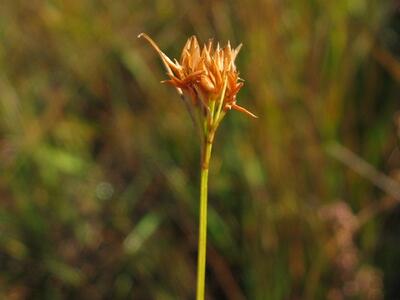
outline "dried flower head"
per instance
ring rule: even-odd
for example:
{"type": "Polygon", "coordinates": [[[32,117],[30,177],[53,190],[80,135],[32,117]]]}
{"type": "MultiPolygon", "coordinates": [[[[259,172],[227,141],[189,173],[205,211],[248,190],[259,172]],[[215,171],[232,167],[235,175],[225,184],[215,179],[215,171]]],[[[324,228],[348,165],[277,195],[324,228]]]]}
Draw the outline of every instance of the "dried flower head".
{"type": "Polygon", "coordinates": [[[239,73],[236,68],[235,61],[242,44],[233,49],[229,41],[224,48],[220,48],[219,43],[215,48],[212,39],[201,48],[195,36],[190,37],[183,48],[180,60],[172,60],[165,54],[161,51],[157,45],[148,35],[142,33],[137,37],[144,37],[159,54],[166,68],[169,80],[162,81],[173,85],[178,91],[182,95],[189,98],[194,106],[200,107],[207,120],[211,123],[219,124],[227,110],[234,109],[256,118],[254,114],[250,112],[236,103],[236,98],[239,91],[243,85],[243,81],[239,77],[239,73]]]}

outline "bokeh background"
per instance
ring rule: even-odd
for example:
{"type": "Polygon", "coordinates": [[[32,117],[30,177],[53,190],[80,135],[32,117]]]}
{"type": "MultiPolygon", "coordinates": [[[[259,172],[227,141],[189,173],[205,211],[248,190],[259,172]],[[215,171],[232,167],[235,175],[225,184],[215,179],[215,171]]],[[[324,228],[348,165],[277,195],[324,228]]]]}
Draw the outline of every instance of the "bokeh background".
{"type": "Polygon", "coordinates": [[[174,88],[158,83],[167,77],[158,57],[145,41],[135,39],[139,32],[149,33],[171,57],[178,57],[187,38],[195,33],[202,42],[212,37],[224,43],[229,39],[235,45],[242,41],[244,46],[236,62],[246,83],[239,95],[239,103],[257,114],[260,119],[254,120],[236,112],[229,113],[218,132],[210,176],[207,299],[399,299],[400,251],[400,164],[399,140],[400,20],[398,1],[378,0],[251,0],[247,1],[141,0],[90,0],[46,1],[3,0],[0,4],[0,299],[194,299],[196,268],[199,165],[199,144],[191,121],[174,88]]]}

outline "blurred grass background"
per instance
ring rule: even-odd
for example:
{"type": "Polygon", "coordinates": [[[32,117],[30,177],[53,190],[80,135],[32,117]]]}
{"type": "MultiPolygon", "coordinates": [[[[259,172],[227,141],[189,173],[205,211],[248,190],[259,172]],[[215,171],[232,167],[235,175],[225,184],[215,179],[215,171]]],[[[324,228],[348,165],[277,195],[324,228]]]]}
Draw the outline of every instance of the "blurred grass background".
{"type": "Polygon", "coordinates": [[[193,299],[195,290],[199,165],[199,148],[190,119],[174,89],[159,83],[166,76],[157,56],[145,42],[135,39],[139,32],[148,32],[170,56],[177,57],[188,36],[195,34],[204,42],[210,37],[245,44],[236,62],[246,83],[238,102],[257,114],[260,119],[252,120],[238,113],[230,113],[219,130],[210,174],[209,240],[207,278],[207,299],[400,299],[398,277],[400,270],[400,210],[396,203],[400,200],[399,108],[400,52],[400,18],[397,1],[368,0],[300,0],[216,1],[150,0],[94,1],[90,0],[48,1],[5,0],[0,3],[0,299],[193,299]]]}

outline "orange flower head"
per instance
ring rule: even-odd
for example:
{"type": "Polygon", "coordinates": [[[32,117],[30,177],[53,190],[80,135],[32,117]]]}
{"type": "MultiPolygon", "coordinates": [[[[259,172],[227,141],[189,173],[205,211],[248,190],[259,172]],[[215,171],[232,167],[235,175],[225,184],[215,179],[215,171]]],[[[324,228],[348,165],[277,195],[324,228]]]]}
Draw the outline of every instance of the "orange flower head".
{"type": "Polygon", "coordinates": [[[214,110],[218,118],[222,118],[224,114],[227,110],[234,109],[256,118],[254,114],[250,112],[246,109],[236,104],[236,98],[239,91],[243,85],[243,81],[239,77],[239,73],[236,68],[235,61],[242,45],[235,48],[231,48],[230,41],[223,49],[218,45],[214,47],[212,39],[201,48],[196,37],[193,36],[188,39],[182,51],[180,60],[172,60],[165,54],[161,51],[157,45],[148,35],[142,33],[137,37],[144,37],[159,54],[166,68],[169,79],[164,81],[174,86],[180,94],[185,96],[191,99],[193,105],[202,107],[205,113],[214,115],[214,110]]]}

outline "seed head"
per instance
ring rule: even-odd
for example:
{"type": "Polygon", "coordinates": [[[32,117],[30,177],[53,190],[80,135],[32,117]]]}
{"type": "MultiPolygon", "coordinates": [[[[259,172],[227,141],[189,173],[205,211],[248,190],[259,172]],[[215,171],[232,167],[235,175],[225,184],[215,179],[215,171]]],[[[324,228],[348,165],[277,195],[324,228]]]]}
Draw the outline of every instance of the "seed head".
{"type": "Polygon", "coordinates": [[[242,44],[235,48],[231,47],[230,42],[222,49],[219,44],[215,47],[211,39],[201,48],[196,37],[192,36],[188,39],[182,51],[180,60],[172,60],[164,53],[160,49],[154,41],[145,33],[141,33],[138,37],[142,37],[146,39],[159,54],[166,68],[169,79],[162,82],[170,84],[175,87],[180,94],[191,99],[191,103],[196,107],[200,107],[206,117],[209,121],[219,123],[227,110],[234,109],[244,113],[252,117],[257,118],[255,115],[246,109],[236,104],[236,98],[239,91],[243,85],[243,81],[239,77],[239,73],[236,68],[235,60],[241,48],[242,44]]]}

